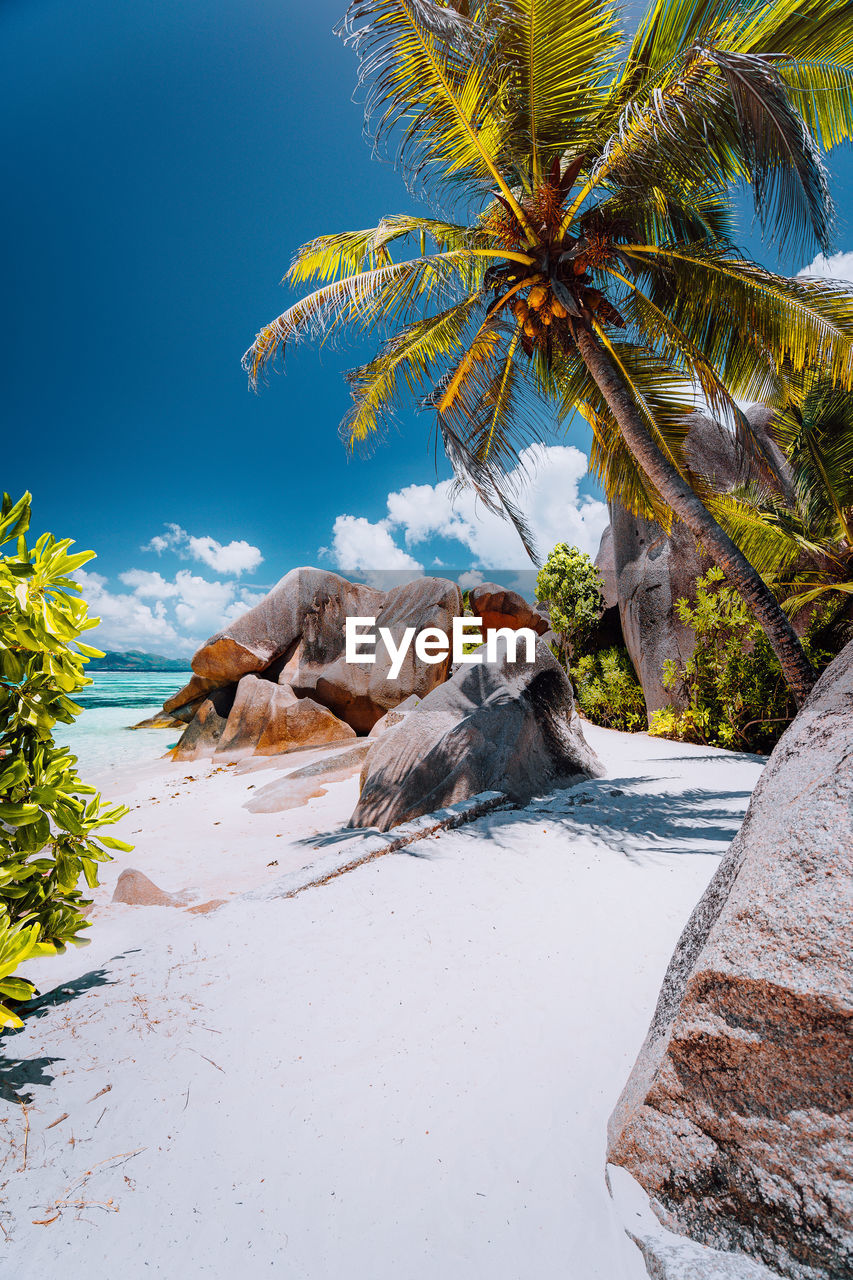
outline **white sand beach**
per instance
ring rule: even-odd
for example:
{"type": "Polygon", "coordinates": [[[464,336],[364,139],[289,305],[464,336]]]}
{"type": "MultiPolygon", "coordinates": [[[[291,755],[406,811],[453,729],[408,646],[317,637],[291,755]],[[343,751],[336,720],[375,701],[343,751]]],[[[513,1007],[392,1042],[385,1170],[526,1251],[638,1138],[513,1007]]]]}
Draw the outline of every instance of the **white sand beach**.
{"type": "Polygon", "coordinates": [[[133,806],[119,833],[137,845],[103,870],[88,948],[28,966],[45,996],[21,1032],[6,1038],[0,1115],[4,1128],[0,1256],[17,1280],[60,1272],[64,1279],[276,1275],[301,1280],[641,1280],[646,1269],[613,1210],[604,1181],[605,1123],[640,1047],[673,944],[738,826],[762,767],[762,759],[583,726],[608,769],[607,777],[416,843],[288,899],[276,897],[275,880],[324,854],[323,836],[344,824],[356,800],[356,777],[331,783],[325,793],[282,813],[252,814],[242,807],[290,761],[248,770],[161,762],[109,778],[109,794],[133,806]],[[187,893],[190,906],[225,897],[227,904],[209,912],[109,904],[118,873],[127,865],[140,869],[166,890],[187,893]]]}

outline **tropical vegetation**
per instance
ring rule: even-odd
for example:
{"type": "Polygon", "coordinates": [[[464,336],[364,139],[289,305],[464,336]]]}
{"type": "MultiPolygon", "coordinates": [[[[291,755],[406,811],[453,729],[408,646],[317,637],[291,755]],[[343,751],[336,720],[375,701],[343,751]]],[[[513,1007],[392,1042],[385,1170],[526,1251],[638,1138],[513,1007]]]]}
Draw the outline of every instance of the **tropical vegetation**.
{"type": "Polygon", "coordinates": [[[543,397],[564,423],[578,410],[593,424],[593,467],[611,497],[668,525],[673,514],[693,532],[759,619],[798,702],[811,688],[815,674],[775,596],[707,507],[708,485],[687,473],[683,450],[686,414],[697,388],[750,452],[763,452],[736,400],[782,403],[790,378],[818,366],[834,387],[853,388],[853,302],[845,286],[825,280],[782,277],[743,257],[735,247],[733,191],[748,187],[766,235],[784,250],[828,249],[833,213],[821,152],[853,136],[853,11],[845,0],[652,0],[633,35],[627,37],[616,0],[460,0],[354,0],[340,30],[358,55],[367,116],[379,147],[389,144],[410,186],[433,201],[435,216],[391,215],[372,228],[320,236],[298,250],[285,280],[309,292],[262,329],[243,360],[254,385],[293,342],[348,328],[380,335],[376,356],[350,375],[353,404],[342,430],[351,446],[368,440],[392,417],[401,395],[413,392],[434,411],[441,438],[459,481],[473,485],[487,505],[510,516],[533,551],[511,483],[521,444],[543,437],[543,397]]]}
{"type": "Polygon", "coordinates": [[[587,554],[565,543],[559,543],[551,550],[537,576],[536,585],[537,598],[548,605],[552,629],[561,639],[560,656],[566,663],[588,643],[605,608],[600,574],[587,554]]]}
{"type": "MultiPolygon", "coordinates": [[[[695,650],[682,666],[669,660],[664,664],[663,685],[678,696],[681,711],[670,705],[653,713],[648,731],[655,735],[751,752],[770,751],[795,715],[796,707],[778,661],[763,632],[741,598],[717,567],[712,567],[696,581],[694,600],[680,599],[675,606],[679,618],[695,632],[695,650]]],[[[820,619],[816,619],[812,634],[806,637],[805,648],[813,665],[820,669],[835,655],[822,647],[820,619]]]]}
{"type": "Polygon", "coordinates": [[[72,722],[81,709],[72,696],[91,682],[83,672],[87,660],[101,654],[79,638],[99,622],[91,618],[72,578],[75,571],[92,558],[93,552],[72,553],[73,542],[44,534],[30,547],[27,538],[32,502],[28,493],[15,502],[5,493],[0,513],[0,593],[0,1028],[21,1026],[21,1019],[9,1003],[28,999],[35,991],[30,981],[13,976],[18,966],[32,957],[62,952],[67,944],[85,942],[86,908],[92,904],[77,886],[82,876],[90,889],[97,884],[97,864],[110,859],[110,850],[128,850],[132,847],[101,832],[129,812],[123,806],[104,806],[94,788],[79,779],[76,758],[52,739],[55,724],[72,722]]]}
{"type": "Polygon", "coordinates": [[[816,376],[808,376],[792,388],[792,397],[774,417],[774,433],[785,452],[789,469],[780,485],[752,483],[718,498],[715,507],[722,523],[766,581],[778,594],[792,615],[820,601],[841,610],[853,602],[853,395],[816,376]]]}
{"type": "Polygon", "coordinates": [[[590,721],[608,728],[629,732],[643,731],[648,727],[645,698],[625,645],[610,645],[578,655],[571,665],[571,674],[577,702],[584,714],[590,721]]]}

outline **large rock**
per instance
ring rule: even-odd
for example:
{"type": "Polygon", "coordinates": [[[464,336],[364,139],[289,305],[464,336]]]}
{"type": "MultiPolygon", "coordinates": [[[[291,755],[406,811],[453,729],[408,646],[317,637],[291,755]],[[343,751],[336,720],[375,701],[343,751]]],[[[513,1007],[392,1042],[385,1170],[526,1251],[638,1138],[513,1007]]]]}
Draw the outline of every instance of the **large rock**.
{"type": "Polygon", "coordinates": [[[315,644],[343,650],[343,627],[345,616],[368,616],[378,613],[384,598],[382,593],[364,585],[351,583],[333,572],[308,567],[293,569],[255,606],[205,643],[192,658],[192,668],[198,677],[220,685],[240,679],[243,675],[264,670],[276,661],[289,655],[302,636],[308,618],[315,644]]]}
{"type": "Polygon", "coordinates": [[[421,700],[417,695],[411,695],[406,700],[388,711],[374,724],[367,736],[372,739],[376,738],[402,722],[410,712],[414,710],[421,700]]]}
{"type": "Polygon", "coordinates": [[[359,733],[366,733],[389,710],[413,694],[423,696],[447,678],[450,659],[436,665],[418,661],[411,646],[397,679],[389,679],[391,661],[383,644],[377,643],[374,662],[350,663],[345,662],[345,622],[348,617],[375,617],[377,627],[388,628],[398,643],[407,627],[419,631],[432,626],[451,633],[453,617],[462,614],[462,595],[455,582],[425,577],[386,592],[350,582],[334,573],[303,567],[288,573],[262,601],[203,646],[193,658],[194,676],[189,685],[165,704],[171,712],[202,706],[208,689],[236,684],[244,675],[262,673],[329,709],[359,733]]]}
{"type": "Polygon", "coordinates": [[[215,751],[221,737],[234,702],[236,687],[231,685],[219,690],[215,690],[206,698],[202,702],[172,753],[172,759],[179,761],[187,761],[212,755],[215,751]]]}
{"type": "Polygon", "coordinates": [[[367,739],[363,739],[347,749],[330,754],[276,778],[255,792],[253,797],[243,805],[249,812],[256,813],[280,812],[301,806],[309,800],[325,795],[330,785],[352,778],[357,774],[371,745],[367,739]]]}
{"type": "Polygon", "coordinates": [[[483,583],[470,590],[469,598],[472,613],[481,619],[484,630],[506,628],[515,629],[530,628],[538,635],[543,635],[550,630],[550,620],[532,606],[518,593],[493,583],[483,583]]]}
{"type": "Polygon", "coordinates": [[[163,705],[164,712],[174,714],[186,708],[198,708],[209,692],[219,686],[218,682],[193,675],[187,685],[165,701],[163,705]]]}
{"type": "Polygon", "coordinates": [[[853,642],[825,672],[805,706],[777,745],[752,799],[742,827],[686,927],[668,969],[651,1027],[610,1123],[608,1160],[629,1170],[649,1194],[664,1225],[710,1246],[743,1252],[795,1280],[837,1280],[853,1276],[853,768],[853,642]]]}
{"type": "Polygon", "coordinates": [[[618,607],[618,583],[615,565],[614,539],[612,523],[603,532],[595,562],[601,578],[601,587],[606,609],[618,607]]]}
{"type": "MultiPolygon", "coordinates": [[[[679,693],[664,689],[661,669],[668,658],[681,667],[692,654],[695,641],[693,631],[679,620],[674,606],[681,597],[693,597],[696,579],[710,567],[711,560],[697,544],[692,534],[676,521],[667,535],[657,523],[631,515],[617,500],[610,503],[611,525],[602,538],[596,562],[604,582],[606,604],[618,603],[624,641],[644,691],[648,715],[672,702],[679,706],[679,693]]],[[[765,457],[746,454],[725,427],[700,413],[691,414],[684,455],[691,472],[719,493],[751,479],[759,479],[783,489],[790,479],[788,467],[768,428],[773,412],[763,406],[754,406],[746,413],[754,432],[764,445],[765,457]]]]}
{"type": "Polygon", "coordinates": [[[616,500],[610,504],[611,517],[612,559],[623,639],[643,689],[648,715],[672,702],[679,706],[677,693],[665,689],[662,680],[663,664],[670,659],[681,667],[692,654],[695,643],[694,632],[680,620],[674,607],[681,597],[692,598],[696,580],[712,563],[698,547],[692,534],[682,524],[674,523],[669,536],[654,522],[633,516],[616,500]]]}
{"type": "MultiPolygon", "coordinates": [[[[555,787],[567,787],[604,772],[601,763],[585,741],[575,709],[572,685],[544,642],[539,639],[534,662],[508,663],[506,641],[499,641],[497,662],[462,665],[448,682],[433,690],[402,722],[379,737],[366,762],[360,799],[349,824],[353,827],[377,827],[382,831],[484,791],[501,790],[519,803],[555,787]]],[[[524,655],[524,645],[519,646],[519,659],[524,655]]]]}
{"type": "Polygon", "coordinates": [[[289,687],[249,674],[239,680],[235,700],[215,749],[217,755],[226,755],[233,758],[243,755],[277,755],[296,749],[341,742],[356,736],[353,729],[311,698],[298,698],[289,687]]]}
{"type": "MultiPolygon", "coordinates": [[[[421,698],[448,678],[451,656],[439,663],[428,664],[416,659],[413,643],[409,648],[397,678],[390,679],[391,660],[383,643],[377,639],[374,662],[346,663],[342,620],[329,627],[327,612],[319,611],[306,615],[302,639],[279,677],[290,684],[297,694],[315,698],[360,733],[367,733],[388,709],[398,705],[413,694],[421,698]]],[[[455,583],[437,578],[421,578],[382,594],[360,616],[376,616],[376,635],[380,627],[387,628],[398,645],[406,628],[413,627],[417,632],[431,626],[451,635],[453,617],[462,614],[462,593],[455,583]]],[[[350,607],[345,612],[352,617],[354,610],[350,607]]]]}

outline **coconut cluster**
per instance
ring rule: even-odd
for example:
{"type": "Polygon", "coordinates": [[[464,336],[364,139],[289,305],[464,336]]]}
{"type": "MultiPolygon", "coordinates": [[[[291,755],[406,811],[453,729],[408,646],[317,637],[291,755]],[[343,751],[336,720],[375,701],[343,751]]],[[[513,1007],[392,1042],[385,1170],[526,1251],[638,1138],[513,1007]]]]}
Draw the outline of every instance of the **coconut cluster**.
{"type": "Polygon", "coordinates": [[[522,325],[525,335],[533,341],[540,336],[545,328],[551,325],[554,320],[561,320],[567,317],[567,310],[554,295],[552,290],[546,284],[536,284],[529,291],[526,298],[517,298],[512,306],[512,311],[518,323],[522,325]]]}

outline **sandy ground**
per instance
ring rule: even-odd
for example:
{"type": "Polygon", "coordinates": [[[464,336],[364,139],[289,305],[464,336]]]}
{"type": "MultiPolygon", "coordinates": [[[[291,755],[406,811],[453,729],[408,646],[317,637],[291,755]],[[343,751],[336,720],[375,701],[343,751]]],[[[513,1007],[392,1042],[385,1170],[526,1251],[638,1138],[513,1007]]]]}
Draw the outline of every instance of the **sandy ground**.
{"type": "Polygon", "coordinates": [[[323,837],[347,822],[359,795],[356,765],[349,778],[330,781],[319,775],[295,794],[298,800],[305,791],[324,792],[291,809],[271,814],[249,812],[245,806],[285,775],[348,752],[347,745],[295,752],[283,756],[226,765],[208,760],[176,763],[164,758],[144,766],[118,770],[90,780],[101,788],[105,800],[124,803],[132,812],[113,830],[118,837],[134,845],[134,850],[103,866],[100,885],[94,893],[93,928],[106,911],[118,910],[109,905],[120,872],[128,866],[140,870],[166,892],[186,894],[189,902],[198,904],[211,899],[234,897],[309,863],[316,854],[314,837],[323,837]]]}
{"type": "Polygon", "coordinates": [[[760,759],[586,728],[609,777],[409,846],[291,899],[250,900],[237,896],[314,857],[315,834],[342,824],[354,802],[355,780],[334,783],[325,795],[281,814],[248,814],[242,806],[275,771],[213,773],[210,765],[152,765],[123,796],[136,807],[125,824],[138,848],[106,870],[89,948],[31,966],[45,994],[21,1031],[4,1039],[0,1117],[5,1137],[0,1182],[0,1257],[18,1280],[61,1274],[64,1279],[272,1276],[302,1280],[641,1280],[646,1270],[615,1216],[603,1179],[606,1122],[644,1035],[673,943],[740,821],[762,765],[760,759]],[[175,909],[107,905],[120,866],[137,866],[170,891],[194,887],[200,899],[231,892],[229,904],[205,916],[175,909]]]}

